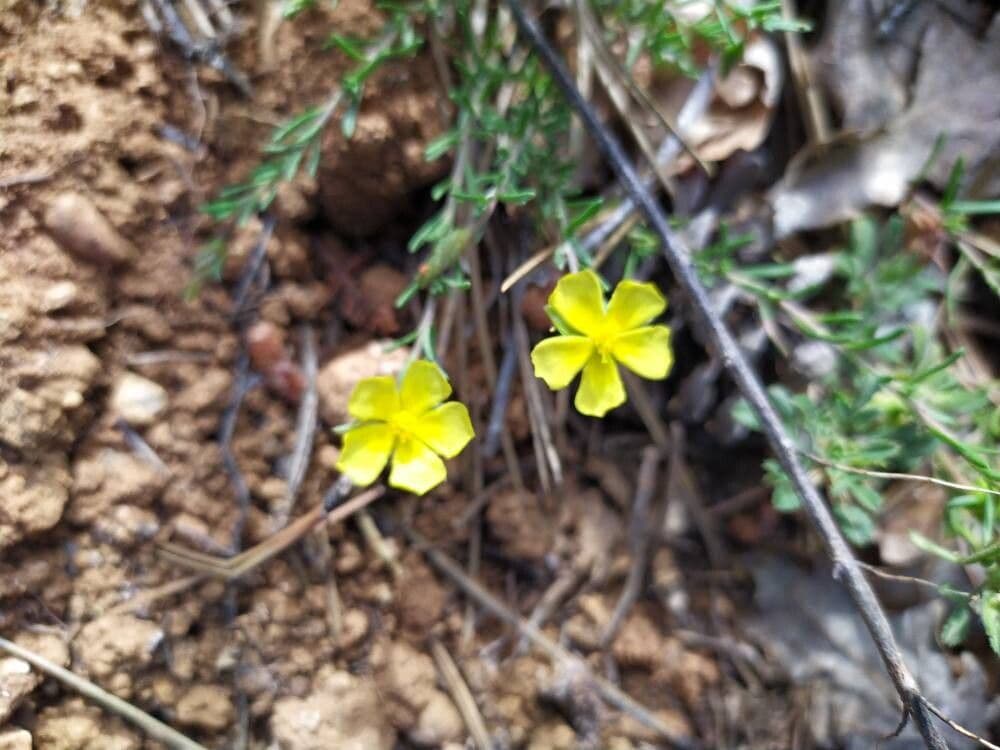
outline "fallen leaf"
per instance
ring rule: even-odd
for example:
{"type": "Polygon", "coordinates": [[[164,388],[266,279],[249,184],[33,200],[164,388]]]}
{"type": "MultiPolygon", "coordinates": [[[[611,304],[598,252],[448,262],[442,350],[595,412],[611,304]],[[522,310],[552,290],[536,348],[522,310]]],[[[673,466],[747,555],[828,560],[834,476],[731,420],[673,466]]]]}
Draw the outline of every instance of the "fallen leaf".
{"type": "MultiPolygon", "coordinates": [[[[871,33],[860,31],[872,20],[863,10],[868,0],[853,0],[843,3],[834,24],[845,24],[870,43],[849,52],[858,59],[845,69],[845,92],[854,85],[861,93],[843,102],[846,131],[828,145],[808,147],[792,161],[783,179],[770,192],[776,236],[832,225],[855,217],[871,205],[891,207],[901,202],[944,138],[924,176],[932,185],[943,188],[956,161],[963,158],[967,172],[967,198],[986,198],[1000,196],[1000,98],[988,92],[1000,91],[1000,16],[996,17],[982,39],[975,38],[970,27],[929,2],[923,12],[932,18],[920,38],[915,77],[908,105],[902,110],[898,91],[886,81],[898,81],[898,75],[872,74],[875,85],[862,85],[865,69],[885,68],[893,57],[886,43],[876,44],[871,33]]],[[[908,44],[900,39],[893,44],[908,44]]]]}
{"type": "MultiPolygon", "coordinates": [[[[685,130],[685,140],[701,160],[708,162],[723,161],[738,150],[751,151],[761,144],[768,134],[784,80],[781,58],[775,42],[764,35],[756,35],[748,40],[742,59],[723,76],[717,73],[712,99],[706,112],[685,130]]],[[[653,82],[652,95],[670,120],[676,122],[679,111],[697,83],[685,77],[653,82]]],[[[690,167],[693,159],[684,153],[672,168],[672,172],[681,172],[690,167]]]]}

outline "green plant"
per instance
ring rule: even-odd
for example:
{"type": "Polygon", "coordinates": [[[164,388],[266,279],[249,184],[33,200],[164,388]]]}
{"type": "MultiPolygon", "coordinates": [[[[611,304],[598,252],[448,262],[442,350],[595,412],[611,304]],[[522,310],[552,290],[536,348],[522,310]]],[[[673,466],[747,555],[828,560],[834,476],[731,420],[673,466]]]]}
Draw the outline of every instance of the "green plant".
{"type": "MultiPolygon", "coordinates": [[[[1000,653],[1000,619],[993,615],[1000,587],[1000,532],[995,511],[1000,491],[1000,419],[997,382],[976,378],[964,367],[962,350],[949,351],[939,334],[940,315],[954,289],[943,273],[903,248],[903,221],[897,216],[882,224],[868,218],[853,223],[847,246],[829,259],[829,273],[812,283],[803,283],[802,268],[793,263],[770,263],[744,268],[736,258],[742,240],[725,235],[697,259],[703,275],[738,285],[755,299],[763,314],[786,325],[797,347],[809,342],[830,354],[828,371],[810,375],[799,393],[777,384],[768,391],[817,482],[825,488],[845,535],[858,546],[872,541],[886,483],[901,476],[924,476],[954,491],[945,511],[946,530],[965,544],[969,553],[954,553],[919,536],[914,541],[937,555],[957,563],[979,562],[987,567],[986,583],[974,597],[967,598],[946,623],[942,638],[955,643],[968,627],[967,615],[957,614],[972,605],[978,610],[996,648],[1000,653]]],[[[781,468],[771,459],[764,464],[777,509],[795,511],[799,502],[781,468]]],[[[737,404],[734,417],[751,428],[758,426],[744,404],[737,404]]]]}
{"type": "MultiPolygon", "coordinates": [[[[369,41],[332,34],[328,45],[357,63],[326,100],[277,126],[262,149],[263,159],[244,182],[226,187],[202,210],[223,225],[221,231],[201,248],[188,294],[195,295],[204,283],[218,279],[225,259],[227,237],[233,226],[267,210],[281,183],[293,179],[301,170],[315,174],[321,155],[321,134],[338,118],[344,135],[350,138],[362,103],[365,82],[389,60],[416,53],[425,43],[417,28],[433,36],[448,65],[449,89],[454,111],[453,127],[425,148],[428,160],[452,158],[452,173],[431,191],[441,207],[412,236],[408,248],[414,252],[428,251],[398,303],[402,305],[420,291],[438,294],[468,285],[462,259],[467,248],[479,241],[488,221],[499,206],[529,213],[541,235],[559,244],[553,260],[559,268],[588,266],[592,260],[576,241],[578,231],[602,208],[600,197],[582,195],[574,179],[576,155],[569,149],[570,111],[548,75],[517,38],[506,8],[464,0],[416,0],[378,3],[388,16],[382,31],[369,41]]],[[[621,65],[628,70],[645,53],[656,67],[668,66],[692,76],[701,72],[695,49],[737,60],[747,34],[756,29],[802,28],[802,24],[785,22],[777,0],[754,3],[745,8],[715,2],[700,13],[683,4],[667,5],[641,0],[620,4],[601,1],[592,4],[606,38],[640,40],[637,47],[628,50],[621,65]]],[[[283,11],[288,18],[309,11],[318,0],[286,0],[283,11]]]]}

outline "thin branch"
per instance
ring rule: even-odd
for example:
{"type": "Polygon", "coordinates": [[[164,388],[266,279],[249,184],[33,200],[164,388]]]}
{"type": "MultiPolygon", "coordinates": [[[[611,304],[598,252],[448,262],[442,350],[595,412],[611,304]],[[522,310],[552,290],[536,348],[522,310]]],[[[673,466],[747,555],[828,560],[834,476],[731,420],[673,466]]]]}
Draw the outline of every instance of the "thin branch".
{"type": "Polygon", "coordinates": [[[113,425],[122,433],[124,441],[131,451],[162,474],[166,476],[172,476],[171,470],[155,451],[136,430],[131,427],[124,419],[118,418],[113,425]]]}
{"type": "Polygon", "coordinates": [[[444,682],[455,703],[478,750],[491,750],[493,744],[481,713],[477,705],[473,695],[454,660],[439,640],[433,639],[431,645],[432,655],[444,682]]]}
{"type": "Polygon", "coordinates": [[[204,746],[191,740],[167,725],[133,705],[106,691],[95,684],[56,664],[47,659],[0,636],[0,649],[26,662],[39,671],[57,680],[104,709],[125,719],[140,729],[149,737],[177,750],[207,750],[204,746]]]}
{"type": "Polygon", "coordinates": [[[945,723],[957,733],[991,750],[1000,750],[1000,747],[990,742],[984,738],[976,734],[944,715],[940,709],[934,704],[927,700],[928,707],[932,713],[945,723]]]}
{"type": "MultiPolygon", "coordinates": [[[[941,587],[929,580],[917,577],[890,573],[872,565],[859,561],[858,564],[864,569],[870,573],[882,579],[902,583],[912,584],[931,589],[936,593],[941,594],[941,587]]],[[[951,590],[949,593],[962,596],[971,600],[975,596],[964,592],[955,590],[951,590]]]]}
{"type": "Polygon", "coordinates": [[[230,552],[238,552],[242,535],[251,504],[251,494],[232,448],[232,443],[239,414],[245,395],[260,382],[258,377],[249,373],[249,356],[243,352],[238,360],[231,398],[220,420],[218,443],[224,468],[230,479],[237,502],[238,516],[233,528],[230,543],[230,552]]]}
{"type": "Polygon", "coordinates": [[[291,514],[311,459],[318,419],[318,393],[316,383],[318,366],[314,332],[311,326],[305,324],[302,329],[302,370],[306,385],[301,398],[296,419],[296,434],[293,452],[289,464],[286,491],[280,507],[276,510],[274,523],[277,528],[283,527],[291,514]]]}
{"type": "Polygon", "coordinates": [[[54,172],[31,172],[0,178],[0,190],[7,189],[16,186],[26,184],[36,184],[50,180],[54,176],[54,172]]]}
{"type": "Polygon", "coordinates": [[[297,519],[262,543],[233,557],[225,558],[199,552],[177,545],[166,543],[158,545],[158,553],[165,560],[183,567],[220,578],[227,581],[236,579],[282,552],[322,522],[334,524],[342,521],[385,494],[382,486],[371,487],[343,504],[339,504],[351,486],[338,480],[327,494],[324,504],[315,508],[297,519]],[[347,489],[340,490],[345,484],[347,489]]]}
{"type": "Polygon", "coordinates": [[[841,471],[862,475],[875,478],[908,480],[928,483],[944,487],[971,492],[988,494],[1000,496],[1000,491],[983,487],[949,481],[930,476],[896,472],[879,471],[860,468],[828,460],[806,451],[800,450],[800,453],[816,463],[841,471]]]}
{"type": "Polygon", "coordinates": [[[273,216],[267,216],[263,221],[263,225],[257,242],[244,265],[233,296],[233,310],[231,314],[232,319],[238,319],[244,311],[250,291],[259,274],[267,254],[267,248],[273,233],[276,222],[273,216]]]}
{"type": "Polygon", "coordinates": [[[676,278],[687,293],[699,320],[731,375],[758,418],[776,456],[789,477],[810,519],[822,538],[833,564],[834,576],[845,584],[872,637],[903,704],[903,710],[912,716],[928,748],[942,750],[948,747],[935,726],[925,698],[904,662],[884,612],[840,532],[830,511],[812,484],[778,415],[769,401],[763,386],[726,325],[715,312],[708,294],[691,262],[691,252],[671,227],[664,211],[646,188],[622,147],[586,100],[582,98],[559,55],[527,16],[519,0],[507,0],[521,32],[534,47],[572,107],[576,110],[632,200],[641,208],[650,227],[660,239],[664,254],[676,278]]]}
{"type": "Polygon", "coordinates": [[[633,503],[629,534],[632,559],[625,585],[612,614],[600,639],[600,646],[602,650],[607,648],[614,640],[628,613],[640,596],[647,571],[652,543],[652,532],[657,526],[653,506],[653,498],[658,486],[658,467],[661,457],[660,451],[656,447],[650,446],[643,451],[638,474],[637,486],[633,503]]]}

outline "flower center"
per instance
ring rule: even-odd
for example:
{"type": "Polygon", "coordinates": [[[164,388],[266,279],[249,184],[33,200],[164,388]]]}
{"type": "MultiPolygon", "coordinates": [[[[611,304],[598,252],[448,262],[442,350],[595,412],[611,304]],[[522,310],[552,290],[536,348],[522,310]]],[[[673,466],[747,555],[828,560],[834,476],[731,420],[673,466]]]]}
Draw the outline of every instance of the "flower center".
{"type": "Polygon", "coordinates": [[[420,421],[418,416],[411,413],[404,409],[400,409],[389,418],[388,423],[394,434],[400,438],[412,438],[415,434],[420,421]]]}
{"type": "Polygon", "coordinates": [[[601,327],[590,336],[590,338],[595,347],[596,353],[603,361],[607,362],[611,357],[611,348],[616,332],[609,330],[605,327],[601,327]]]}

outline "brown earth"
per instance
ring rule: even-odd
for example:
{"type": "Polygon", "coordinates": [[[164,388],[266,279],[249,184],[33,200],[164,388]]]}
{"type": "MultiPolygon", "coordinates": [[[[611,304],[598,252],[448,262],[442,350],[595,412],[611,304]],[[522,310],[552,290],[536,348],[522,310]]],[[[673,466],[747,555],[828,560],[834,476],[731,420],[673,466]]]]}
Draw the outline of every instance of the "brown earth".
{"type": "MultiPolygon", "coordinates": [[[[219,445],[220,424],[232,396],[242,341],[227,287],[209,285],[193,303],[182,299],[195,253],[212,228],[196,207],[222,185],[245,177],[272,125],[328,95],[347,63],[320,46],[328,30],[370,36],[381,22],[367,2],[345,0],[281,23],[272,15],[246,13],[227,54],[254,87],[249,101],[211,67],[191,65],[153,35],[134,2],[39,3],[13,0],[0,13],[0,423],[0,634],[68,667],[210,747],[227,747],[243,731],[250,747],[321,748],[463,747],[468,731],[429,654],[428,637],[438,637],[455,657],[500,747],[578,748],[586,731],[569,719],[589,712],[601,720],[592,745],[625,750],[648,738],[645,729],[574,693],[574,677],[536,656],[508,656],[511,634],[482,617],[471,639],[464,638],[465,600],[396,535],[386,532],[400,572],[378,556],[355,523],[329,527],[232,585],[195,579],[158,559],[153,542],[169,540],[218,555],[268,539],[288,488],[283,473],[294,443],[298,373],[266,371],[267,383],[246,393],[231,446],[250,493],[244,520],[219,445]]],[[[408,330],[390,304],[401,286],[404,231],[393,225],[414,192],[436,180],[442,167],[423,161],[423,145],[442,130],[442,94],[429,58],[390,66],[370,87],[351,143],[331,127],[317,181],[299,180],[282,191],[274,208],[278,228],[267,249],[271,288],[254,301],[256,315],[271,328],[256,329],[250,350],[256,366],[298,361],[301,324],[313,325],[319,340],[321,425],[295,514],[316,506],[332,478],[338,443],[327,428],[343,418],[348,390],[358,377],[399,365],[371,339],[408,330]],[[364,294],[353,294],[330,268],[357,274],[364,294]]],[[[565,633],[604,672],[595,636],[607,621],[625,573],[620,503],[631,495],[630,480],[597,472],[591,491],[574,494],[558,514],[532,494],[502,488],[484,517],[500,565],[487,565],[482,577],[526,615],[544,592],[554,558],[569,560],[596,585],[571,610],[565,633]],[[541,571],[519,581],[508,565],[541,571]]],[[[0,660],[0,747],[78,750],[153,747],[135,728],[13,660],[0,660]]],[[[704,690],[719,679],[715,662],[664,636],[655,613],[636,609],[613,647],[625,685],[679,732],[690,732],[704,690]]],[[[463,550],[470,531],[451,522],[469,506],[469,496],[447,487],[422,501],[416,525],[435,541],[463,550]]],[[[225,278],[236,279],[260,228],[251,224],[234,242],[225,278]]],[[[524,437],[523,403],[517,394],[512,410],[515,436],[524,437]]],[[[374,514],[384,521],[401,501],[388,496],[374,514]]]]}

